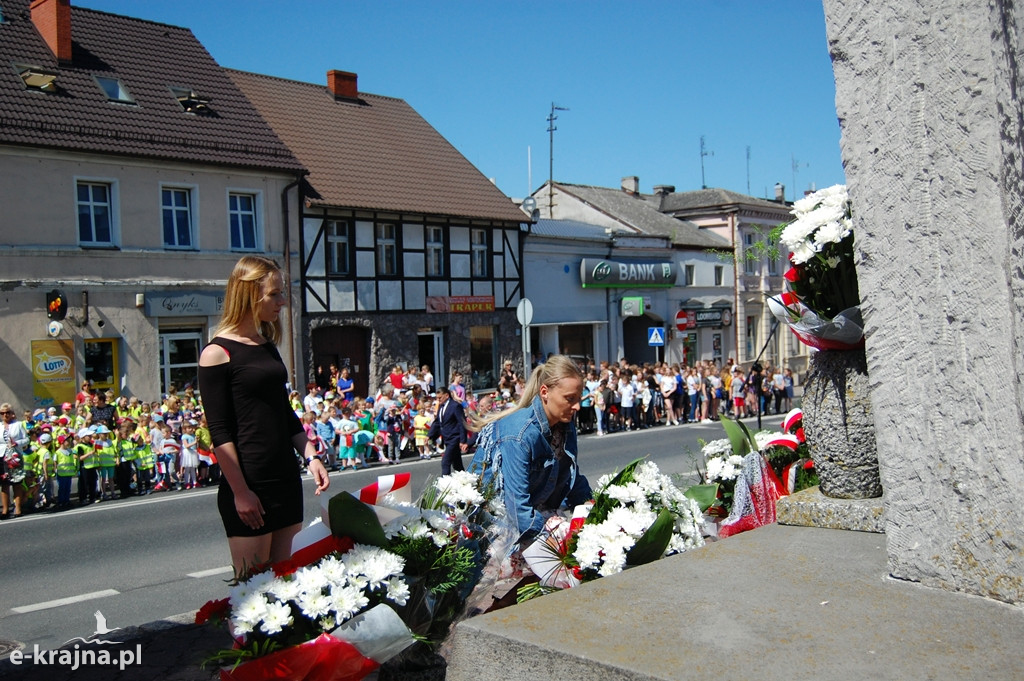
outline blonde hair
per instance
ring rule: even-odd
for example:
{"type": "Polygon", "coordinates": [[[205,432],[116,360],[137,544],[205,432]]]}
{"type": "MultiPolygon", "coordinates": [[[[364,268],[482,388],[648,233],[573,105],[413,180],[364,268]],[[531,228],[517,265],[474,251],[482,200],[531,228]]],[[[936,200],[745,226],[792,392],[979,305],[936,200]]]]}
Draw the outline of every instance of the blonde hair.
{"type": "Polygon", "coordinates": [[[545,385],[552,390],[559,382],[565,379],[576,379],[582,382],[584,377],[578,366],[570,357],[563,355],[552,355],[542,364],[534,368],[520,398],[514,407],[502,411],[481,415],[476,413],[470,414],[470,430],[478,431],[488,424],[501,419],[521,409],[528,408],[539,393],[541,385],[545,385]]]}
{"type": "Polygon", "coordinates": [[[224,309],[220,322],[213,335],[236,329],[249,320],[255,323],[260,335],[276,345],[282,338],[282,326],[279,318],[270,323],[259,320],[259,307],[264,296],[263,285],[272,276],[282,270],[273,259],[262,256],[248,255],[239,259],[230,276],[225,290],[224,309]]]}

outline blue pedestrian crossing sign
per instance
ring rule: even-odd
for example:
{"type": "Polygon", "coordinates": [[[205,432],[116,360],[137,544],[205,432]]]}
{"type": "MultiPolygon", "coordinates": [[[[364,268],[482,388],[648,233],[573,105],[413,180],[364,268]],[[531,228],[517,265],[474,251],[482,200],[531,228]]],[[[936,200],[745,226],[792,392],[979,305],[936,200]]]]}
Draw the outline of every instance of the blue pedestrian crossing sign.
{"type": "Polygon", "coordinates": [[[648,327],[648,342],[649,346],[664,346],[665,342],[665,333],[663,327],[648,327]]]}

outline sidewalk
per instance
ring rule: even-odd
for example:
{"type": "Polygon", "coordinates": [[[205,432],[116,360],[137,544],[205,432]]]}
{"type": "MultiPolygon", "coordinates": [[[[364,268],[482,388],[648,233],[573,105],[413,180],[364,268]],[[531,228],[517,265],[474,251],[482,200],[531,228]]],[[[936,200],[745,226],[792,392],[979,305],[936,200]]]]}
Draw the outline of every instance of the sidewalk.
{"type": "MultiPolygon", "coordinates": [[[[110,645],[71,643],[54,652],[47,664],[34,664],[27,660],[15,665],[9,657],[0,661],[0,679],[16,681],[150,681],[157,679],[164,681],[209,681],[219,678],[219,670],[215,665],[200,669],[202,661],[217,650],[231,647],[232,642],[225,629],[219,627],[194,625],[194,612],[127,629],[116,638],[110,638],[110,645]],[[76,651],[80,660],[84,650],[108,653],[114,664],[108,665],[83,665],[73,669],[76,651]],[[59,659],[60,651],[67,651],[69,664],[61,664],[59,659]],[[117,664],[122,658],[126,663],[123,670],[117,664]]],[[[20,652],[31,655],[33,651],[29,649],[20,652]]]]}

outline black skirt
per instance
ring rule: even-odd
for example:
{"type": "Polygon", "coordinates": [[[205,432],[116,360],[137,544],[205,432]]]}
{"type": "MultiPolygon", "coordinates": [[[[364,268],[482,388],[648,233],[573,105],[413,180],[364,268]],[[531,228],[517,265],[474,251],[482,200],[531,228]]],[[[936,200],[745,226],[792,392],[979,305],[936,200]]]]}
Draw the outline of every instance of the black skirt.
{"type": "Polygon", "coordinates": [[[218,507],[227,537],[241,536],[245,537],[260,536],[303,522],[303,494],[301,477],[296,476],[293,480],[266,484],[250,484],[250,488],[259,498],[264,510],[264,526],[254,529],[244,524],[238,515],[232,490],[225,478],[221,480],[218,492],[218,507]]]}

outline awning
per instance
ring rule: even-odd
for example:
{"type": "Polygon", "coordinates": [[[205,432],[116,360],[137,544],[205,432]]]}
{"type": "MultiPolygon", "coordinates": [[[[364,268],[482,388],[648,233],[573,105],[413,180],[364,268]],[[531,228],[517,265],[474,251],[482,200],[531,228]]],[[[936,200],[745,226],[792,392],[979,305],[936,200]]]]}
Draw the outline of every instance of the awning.
{"type": "Polygon", "coordinates": [[[681,307],[691,309],[695,308],[718,307],[732,307],[733,301],[731,298],[723,296],[715,296],[697,296],[682,300],[681,307]]]}

